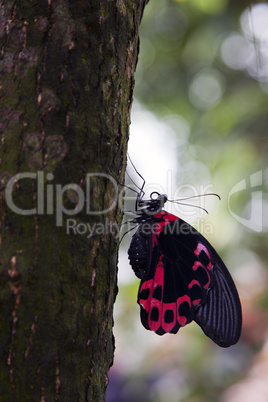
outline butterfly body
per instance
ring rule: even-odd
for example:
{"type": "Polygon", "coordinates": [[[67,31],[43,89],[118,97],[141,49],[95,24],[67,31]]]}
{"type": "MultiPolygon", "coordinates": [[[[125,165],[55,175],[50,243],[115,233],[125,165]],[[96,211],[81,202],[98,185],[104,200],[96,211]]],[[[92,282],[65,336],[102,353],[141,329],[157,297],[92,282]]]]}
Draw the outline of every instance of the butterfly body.
{"type": "Polygon", "coordinates": [[[167,197],[159,194],[157,198],[151,196],[151,200],[137,200],[137,217],[132,221],[140,225],[133,237],[128,251],[130,263],[135,273],[141,280],[138,295],[138,301],[141,311],[141,321],[146,329],[154,331],[160,335],[167,333],[175,333],[182,327],[194,320],[200,325],[206,335],[220,346],[227,347],[237,342],[241,332],[242,318],[240,301],[236,288],[229,272],[221,259],[215,250],[210,244],[199,232],[186,222],[162,209],[167,197]]]}

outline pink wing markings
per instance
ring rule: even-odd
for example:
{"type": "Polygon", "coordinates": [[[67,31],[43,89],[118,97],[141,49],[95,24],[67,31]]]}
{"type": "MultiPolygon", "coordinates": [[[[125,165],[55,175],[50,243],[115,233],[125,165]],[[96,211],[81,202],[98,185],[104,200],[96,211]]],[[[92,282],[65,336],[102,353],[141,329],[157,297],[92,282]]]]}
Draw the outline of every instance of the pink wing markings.
{"type": "Polygon", "coordinates": [[[161,211],[154,216],[155,219],[162,219],[162,221],[158,222],[157,221],[153,227],[152,234],[153,234],[152,238],[152,242],[153,248],[157,243],[157,238],[163,230],[164,226],[178,219],[180,219],[179,218],[165,211],[161,211]]]}
{"type": "MultiPolygon", "coordinates": [[[[193,270],[196,271],[201,268],[202,269],[206,272],[208,279],[207,283],[204,285],[203,286],[204,289],[208,289],[211,281],[211,278],[209,273],[205,266],[199,261],[195,261],[194,265],[192,267],[193,270]]],[[[201,283],[200,286],[201,288],[201,283]]]]}
{"type": "Polygon", "coordinates": [[[162,258],[163,260],[163,254],[160,253],[159,260],[156,269],[155,273],[154,278],[144,282],[141,287],[140,292],[145,291],[146,299],[140,298],[139,303],[148,313],[148,323],[150,330],[157,331],[161,324],[163,292],[164,276],[164,268],[162,258]],[[156,298],[153,293],[158,289],[158,297],[156,298]],[[152,320],[152,314],[156,319],[152,320]]]}
{"type": "Polygon", "coordinates": [[[195,261],[194,265],[192,267],[193,270],[196,271],[201,268],[202,269],[206,272],[208,279],[207,283],[204,285],[203,286],[204,289],[208,290],[211,283],[211,279],[210,272],[212,269],[211,257],[209,252],[207,248],[203,243],[199,242],[198,243],[196,249],[195,248],[194,253],[198,259],[201,253],[201,252],[205,252],[208,258],[208,262],[206,266],[205,266],[200,262],[202,261],[195,261]]]}
{"type": "MultiPolygon", "coordinates": [[[[139,303],[148,314],[148,325],[149,329],[155,332],[162,328],[164,332],[170,332],[173,330],[177,323],[181,326],[186,325],[190,319],[180,313],[180,307],[183,303],[187,303],[190,311],[195,307],[199,305],[202,298],[192,299],[188,294],[177,298],[177,300],[171,303],[163,303],[164,279],[164,268],[163,259],[164,255],[160,251],[159,255],[159,259],[155,270],[154,277],[142,283],[139,294],[139,303]]],[[[207,290],[211,284],[210,272],[212,269],[211,256],[206,246],[199,241],[194,252],[194,253],[198,260],[195,261],[192,267],[193,271],[196,271],[201,268],[207,274],[207,282],[202,286],[197,279],[193,279],[188,285],[188,289],[192,289],[194,285],[207,290]],[[208,258],[208,262],[205,267],[199,259],[200,253],[204,251],[208,258]]],[[[152,231],[152,247],[154,248],[158,243],[158,237],[163,231],[165,226],[179,218],[164,211],[162,211],[154,216],[155,219],[160,221],[154,224],[152,231]]]]}
{"type": "Polygon", "coordinates": [[[159,260],[156,269],[154,278],[146,281],[141,285],[140,292],[139,304],[145,309],[148,314],[148,325],[151,331],[157,331],[161,327],[166,332],[170,332],[175,326],[177,322],[182,326],[187,325],[188,318],[180,314],[180,308],[181,304],[187,302],[191,311],[191,300],[189,296],[185,295],[181,297],[178,297],[176,301],[171,303],[163,303],[164,274],[163,255],[164,254],[160,253],[159,260]],[[155,293],[156,289],[158,293],[155,293]],[[142,299],[142,294],[144,295],[142,299]]]}
{"type": "MultiPolygon", "coordinates": [[[[193,289],[191,288],[196,285],[200,287],[201,289],[201,287],[200,283],[196,280],[192,280],[189,284],[188,287],[189,289],[193,289]]],[[[200,298],[196,299],[193,299],[192,302],[194,306],[198,306],[200,304],[201,300],[200,298]]]]}
{"type": "Polygon", "coordinates": [[[191,300],[189,296],[188,295],[184,295],[184,296],[178,298],[177,301],[177,320],[180,325],[183,326],[187,324],[187,318],[185,316],[181,316],[179,312],[179,308],[181,304],[185,302],[189,304],[189,308],[191,311],[191,300]]]}
{"type": "Polygon", "coordinates": [[[204,251],[205,252],[209,260],[209,262],[206,268],[210,270],[212,269],[211,258],[210,254],[206,246],[200,242],[197,245],[196,249],[195,249],[194,253],[198,258],[202,251],[204,251]]]}
{"type": "Polygon", "coordinates": [[[170,332],[174,327],[176,323],[177,314],[176,313],[176,302],[171,302],[173,303],[163,303],[162,306],[161,322],[161,326],[165,332],[170,332]],[[166,322],[166,317],[168,313],[171,316],[173,316],[173,320],[171,322],[167,321],[166,322]]]}

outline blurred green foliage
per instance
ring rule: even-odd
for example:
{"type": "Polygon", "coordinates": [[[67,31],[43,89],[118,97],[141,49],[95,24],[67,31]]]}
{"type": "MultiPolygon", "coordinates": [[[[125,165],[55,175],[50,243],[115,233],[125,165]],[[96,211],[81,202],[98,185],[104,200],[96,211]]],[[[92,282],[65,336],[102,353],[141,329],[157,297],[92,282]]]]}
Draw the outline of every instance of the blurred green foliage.
{"type": "MultiPolygon", "coordinates": [[[[158,336],[145,330],[139,322],[139,309],[135,302],[139,280],[119,283],[119,294],[116,304],[115,336],[117,349],[114,366],[111,370],[107,401],[210,402],[218,401],[229,402],[240,400],[248,402],[253,400],[268,401],[268,387],[266,381],[268,373],[267,339],[268,329],[268,279],[267,264],[268,198],[267,194],[268,178],[267,160],[268,154],[268,4],[264,2],[252,3],[242,0],[176,0],[151,0],[146,8],[141,26],[140,56],[136,74],[135,100],[163,120],[166,116],[175,115],[184,118],[189,126],[188,148],[184,152],[192,152],[195,160],[209,167],[211,181],[223,199],[221,206],[213,217],[216,229],[209,239],[220,252],[235,280],[240,294],[243,307],[243,330],[240,342],[229,349],[221,349],[210,341],[194,323],[180,330],[177,335],[158,336]],[[230,195],[234,186],[240,183],[239,190],[230,195]]],[[[127,244],[122,249],[123,260],[119,270],[130,270],[126,257],[127,244]]],[[[188,171],[185,180],[195,181],[197,173],[188,171]]],[[[180,167],[183,171],[183,153],[179,153],[180,167]]],[[[198,181],[202,181],[202,175],[199,171],[198,181]]]]}

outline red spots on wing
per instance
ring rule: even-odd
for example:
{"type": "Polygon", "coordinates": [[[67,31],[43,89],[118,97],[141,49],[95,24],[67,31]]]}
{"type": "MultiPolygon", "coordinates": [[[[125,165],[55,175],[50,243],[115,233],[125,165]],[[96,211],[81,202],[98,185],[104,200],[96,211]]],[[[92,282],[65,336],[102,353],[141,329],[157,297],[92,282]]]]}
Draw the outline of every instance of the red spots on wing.
{"type": "Polygon", "coordinates": [[[163,257],[164,257],[161,251],[159,253],[159,260],[157,264],[156,270],[154,278],[154,288],[155,288],[160,285],[161,286],[163,286],[164,282],[164,272],[163,257]]]}
{"type": "Polygon", "coordinates": [[[174,302],[172,303],[163,303],[162,308],[161,315],[161,319],[160,324],[164,331],[166,332],[170,332],[174,327],[176,323],[176,303],[174,302]]]}
{"type": "Polygon", "coordinates": [[[149,317],[148,324],[151,330],[155,331],[159,328],[161,320],[161,315],[163,294],[164,276],[163,255],[164,254],[160,253],[159,260],[156,269],[155,273],[154,278],[144,282],[141,286],[140,291],[140,295],[139,304],[149,313],[149,317]],[[156,298],[154,295],[158,289],[157,296],[156,298]]]}
{"type": "MultiPolygon", "coordinates": [[[[203,285],[203,288],[208,289],[209,285],[210,285],[211,279],[208,271],[204,265],[199,261],[195,261],[193,266],[192,267],[193,270],[196,271],[201,268],[202,269],[203,269],[206,274],[208,279],[206,284],[203,285]]],[[[199,285],[201,286],[200,283],[199,285]]]]}
{"type": "MultiPolygon", "coordinates": [[[[199,242],[193,251],[197,259],[193,262],[192,269],[195,272],[194,277],[188,284],[189,293],[184,295],[169,303],[163,303],[164,277],[164,265],[163,261],[164,257],[163,253],[159,249],[159,258],[153,278],[143,282],[140,288],[138,301],[140,305],[146,312],[145,320],[147,328],[160,334],[171,332],[177,332],[180,326],[184,326],[192,320],[193,312],[197,306],[201,304],[201,297],[204,298],[204,290],[208,290],[211,283],[210,271],[212,270],[212,266],[210,254],[207,248],[203,243],[199,242]],[[207,257],[199,255],[204,252],[207,257]]],[[[156,220],[152,230],[152,245],[157,247],[158,239],[159,234],[164,230],[165,225],[178,219],[177,217],[164,211],[162,211],[154,216],[156,220]]]]}
{"type": "Polygon", "coordinates": [[[199,256],[203,250],[206,253],[209,258],[210,258],[209,252],[208,251],[206,247],[203,243],[199,242],[197,245],[196,250],[194,252],[196,256],[199,256]]]}
{"type": "Polygon", "coordinates": [[[160,234],[163,230],[164,226],[168,224],[168,222],[156,222],[153,227],[152,230],[152,246],[155,247],[153,246],[157,245],[158,240],[157,239],[160,234]]]}
{"type": "MultiPolygon", "coordinates": [[[[200,283],[196,280],[193,280],[189,283],[188,288],[191,289],[192,289],[194,285],[195,287],[195,285],[200,287],[201,289],[201,287],[200,283]]],[[[192,302],[194,306],[198,306],[200,304],[201,300],[201,298],[197,298],[199,299],[193,299],[192,302]]]]}
{"type": "Polygon", "coordinates": [[[158,219],[162,219],[167,223],[173,222],[174,221],[180,218],[178,218],[178,217],[163,210],[160,212],[155,215],[154,214],[154,218],[158,219]]]}
{"type": "Polygon", "coordinates": [[[154,215],[154,219],[159,221],[154,224],[152,232],[153,236],[152,237],[152,242],[153,248],[157,243],[157,238],[163,230],[164,226],[178,219],[180,219],[179,218],[165,211],[162,211],[154,215]]]}
{"type": "Polygon", "coordinates": [[[199,242],[197,245],[196,249],[195,249],[194,253],[198,258],[202,251],[204,251],[205,252],[209,260],[209,262],[206,268],[210,270],[212,269],[211,258],[209,252],[207,248],[203,243],[199,242]]]}
{"type": "Polygon", "coordinates": [[[162,328],[165,333],[171,332],[178,323],[182,327],[192,320],[182,314],[180,309],[182,304],[186,303],[189,307],[182,310],[190,313],[192,304],[189,296],[187,295],[177,298],[177,300],[171,303],[163,303],[164,270],[163,261],[163,254],[160,254],[159,262],[158,262],[154,278],[146,281],[142,283],[139,294],[139,304],[145,309],[148,314],[148,323],[149,329],[155,332],[162,328]]]}
{"type": "Polygon", "coordinates": [[[148,280],[143,283],[140,289],[140,291],[139,304],[147,311],[149,311],[151,300],[151,292],[152,290],[153,280],[148,280]]]}
{"type": "Polygon", "coordinates": [[[155,247],[156,246],[158,242],[157,238],[159,234],[160,233],[156,234],[154,229],[152,232],[152,247],[155,247]]]}
{"type": "Polygon", "coordinates": [[[191,300],[189,296],[188,295],[184,295],[184,296],[178,298],[177,301],[177,320],[181,326],[182,326],[186,325],[188,321],[187,317],[180,315],[180,306],[181,304],[186,302],[189,306],[189,309],[191,309],[191,300]]]}
{"type": "Polygon", "coordinates": [[[200,283],[196,280],[192,280],[188,286],[189,289],[191,289],[194,285],[198,285],[200,288],[200,283]]]}
{"type": "Polygon", "coordinates": [[[205,268],[203,264],[199,261],[195,261],[193,267],[192,265],[192,269],[195,271],[198,270],[199,267],[201,267],[205,268]]]}
{"type": "Polygon", "coordinates": [[[208,289],[211,282],[211,279],[209,271],[211,271],[212,267],[211,259],[210,254],[207,248],[203,243],[199,242],[197,245],[196,250],[195,248],[194,253],[199,259],[201,252],[205,252],[208,258],[208,262],[206,266],[203,265],[200,260],[195,261],[193,266],[192,267],[193,270],[196,271],[199,269],[203,269],[203,270],[206,274],[208,279],[206,283],[206,284],[203,285],[203,288],[207,290],[208,289]]]}

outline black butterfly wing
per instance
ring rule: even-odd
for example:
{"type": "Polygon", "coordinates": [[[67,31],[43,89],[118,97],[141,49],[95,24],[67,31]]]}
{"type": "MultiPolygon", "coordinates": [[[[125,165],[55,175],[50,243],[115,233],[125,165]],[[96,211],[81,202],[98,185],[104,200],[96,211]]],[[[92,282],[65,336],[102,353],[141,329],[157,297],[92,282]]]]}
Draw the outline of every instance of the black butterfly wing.
{"type": "Polygon", "coordinates": [[[178,270],[178,263],[166,258],[156,243],[152,250],[151,261],[145,276],[141,282],[138,295],[138,302],[141,307],[141,321],[145,328],[156,332],[157,334],[162,335],[167,332],[176,333],[180,327],[190,323],[194,317],[193,296],[189,290],[186,282],[183,277],[182,267],[178,270]]]}
{"type": "MultiPolygon", "coordinates": [[[[169,214],[168,219],[174,218],[176,222],[171,223],[167,220],[156,224],[154,230],[148,234],[147,267],[145,275],[142,279],[138,295],[138,302],[141,307],[141,320],[145,328],[152,330],[161,335],[167,332],[176,333],[180,327],[189,323],[194,319],[197,306],[205,302],[208,289],[211,284],[211,279],[209,262],[207,256],[197,256],[194,252],[196,244],[191,244],[188,238],[188,247],[185,247],[185,229],[177,226],[182,222],[176,217],[169,214]]],[[[185,222],[188,235],[190,226],[185,222]]],[[[137,235],[142,237],[142,230],[140,230],[137,235]]]]}
{"type": "Polygon", "coordinates": [[[206,335],[221,347],[227,347],[236,343],[240,338],[242,323],[242,314],[239,296],[234,283],[224,263],[214,249],[210,246],[212,249],[210,254],[214,254],[214,258],[215,264],[213,272],[214,276],[214,285],[208,292],[206,303],[197,308],[194,320],[198,323],[206,335]]]}
{"type": "Polygon", "coordinates": [[[145,328],[152,330],[161,335],[167,332],[175,333],[183,326],[194,320],[200,325],[206,335],[219,345],[226,347],[237,342],[240,336],[242,319],[241,314],[241,307],[239,297],[232,279],[226,267],[214,249],[204,237],[189,224],[163,210],[160,214],[164,222],[155,224],[155,233],[151,233],[148,237],[148,257],[146,273],[141,282],[138,297],[138,302],[141,307],[141,320],[145,328]]]}

